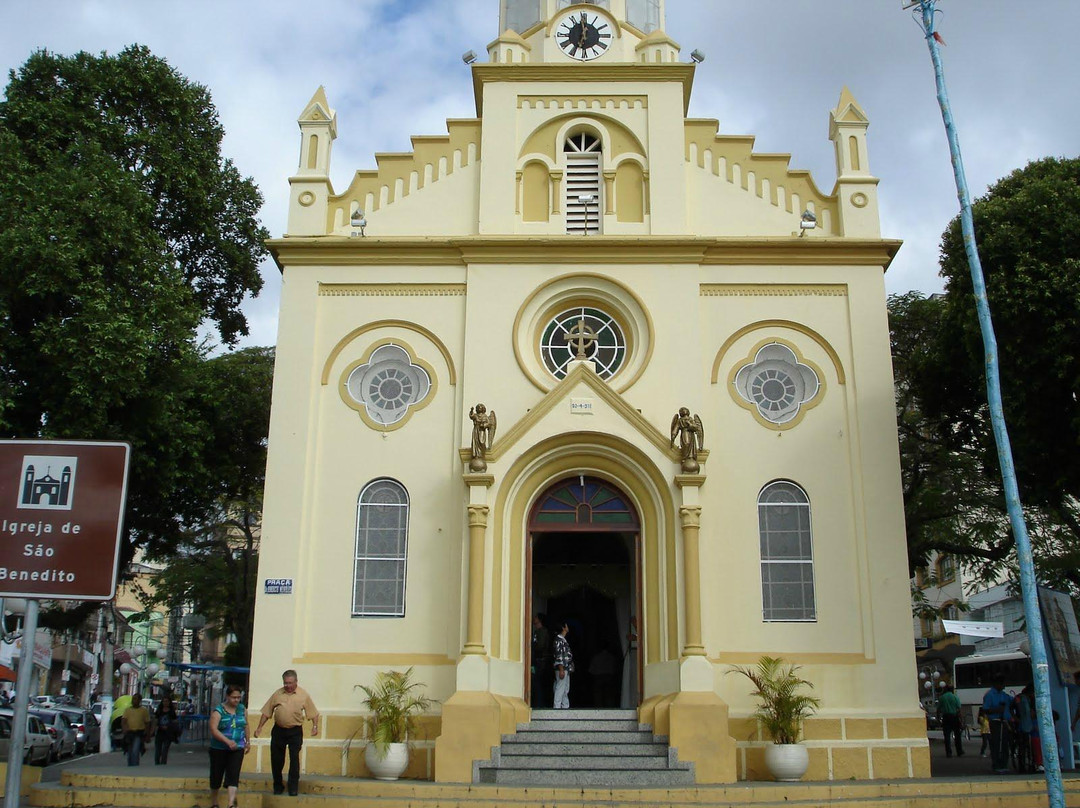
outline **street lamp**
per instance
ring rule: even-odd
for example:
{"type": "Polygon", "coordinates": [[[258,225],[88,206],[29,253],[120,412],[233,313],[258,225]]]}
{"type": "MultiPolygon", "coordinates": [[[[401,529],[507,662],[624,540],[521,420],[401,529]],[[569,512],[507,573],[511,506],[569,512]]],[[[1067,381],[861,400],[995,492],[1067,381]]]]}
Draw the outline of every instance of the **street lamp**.
{"type": "Polygon", "coordinates": [[[935,713],[937,709],[938,693],[938,689],[943,689],[946,683],[941,679],[942,673],[937,670],[930,671],[924,670],[919,673],[919,677],[923,684],[923,688],[931,695],[931,704],[935,713]]]}

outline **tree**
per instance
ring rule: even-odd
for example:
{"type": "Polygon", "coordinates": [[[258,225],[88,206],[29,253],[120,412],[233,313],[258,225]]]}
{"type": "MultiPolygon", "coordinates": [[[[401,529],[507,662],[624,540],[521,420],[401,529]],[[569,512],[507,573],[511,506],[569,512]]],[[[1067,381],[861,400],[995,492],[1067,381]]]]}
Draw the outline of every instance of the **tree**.
{"type": "Polygon", "coordinates": [[[200,393],[198,405],[204,416],[208,438],[204,450],[210,469],[206,482],[213,487],[215,506],[199,521],[186,526],[178,543],[150,550],[149,560],[164,562],[164,569],[150,577],[151,587],[143,592],[143,604],[148,609],[186,604],[207,618],[208,623],[236,636],[235,658],[244,666],[250,661],[265,464],[274,360],[273,348],[250,348],[206,361],[200,369],[200,393]]]}
{"type": "MultiPolygon", "coordinates": [[[[1080,160],[1047,159],[1033,163],[1001,181],[973,205],[976,233],[997,334],[1002,373],[1004,404],[1040,580],[1073,591],[1080,589],[1080,364],[1076,349],[1080,323],[1080,248],[1070,236],[1080,221],[1080,160]]],[[[943,236],[941,265],[947,292],[941,300],[926,300],[915,294],[889,299],[909,546],[913,565],[921,562],[931,548],[956,554],[968,568],[989,579],[1000,573],[1015,550],[1006,517],[997,457],[986,402],[983,350],[959,222],[954,220],[943,236]]]]}
{"type": "Polygon", "coordinates": [[[204,351],[196,342],[197,328],[209,325],[227,345],[248,331],[239,303],[262,287],[258,270],[268,232],[255,219],[262,201],[256,186],[221,154],[223,132],[207,89],[186,79],[142,46],[131,46],[115,56],[81,53],[68,57],[37,51],[10,78],[0,109],[0,436],[16,438],[127,440],[133,448],[122,565],[138,545],[164,547],[179,540],[185,525],[203,518],[215,503],[216,489],[206,487],[211,466],[204,454],[205,413],[198,408],[197,389],[204,351]]]}
{"type": "Polygon", "coordinates": [[[965,443],[948,418],[928,413],[922,400],[927,396],[927,380],[938,375],[941,357],[938,349],[945,303],[941,297],[926,298],[916,291],[889,297],[888,306],[894,371],[902,481],[910,567],[925,566],[932,550],[996,563],[1007,557],[1011,544],[1001,488],[997,478],[985,473],[978,448],[965,443]]]}

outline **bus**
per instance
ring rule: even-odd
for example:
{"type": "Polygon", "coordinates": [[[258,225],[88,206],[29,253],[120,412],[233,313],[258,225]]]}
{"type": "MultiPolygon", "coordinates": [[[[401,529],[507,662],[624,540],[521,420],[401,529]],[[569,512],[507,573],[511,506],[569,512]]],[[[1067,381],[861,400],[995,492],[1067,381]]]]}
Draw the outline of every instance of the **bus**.
{"type": "Polygon", "coordinates": [[[993,654],[974,655],[957,658],[954,663],[953,681],[956,694],[961,703],[963,717],[969,727],[977,727],[977,715],[985,695],[995,680],[1000,679],[1004,684],[1004,691],[1012,695],[1019,694],[1025,686],[1034,684],[1030,656],[1018,651],[993,654]]]}

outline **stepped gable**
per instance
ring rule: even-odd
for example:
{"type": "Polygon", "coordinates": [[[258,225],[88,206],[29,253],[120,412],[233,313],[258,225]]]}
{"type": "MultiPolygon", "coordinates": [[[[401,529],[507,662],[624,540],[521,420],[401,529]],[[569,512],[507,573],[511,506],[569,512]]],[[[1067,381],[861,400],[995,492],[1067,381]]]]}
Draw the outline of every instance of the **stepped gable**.
{"type": "MultiPolygon", "coordinates": [[[[706,170],[726,182],[735,185],[768,203],[789,213],[800,213],[808,207],[818,216],[820,226],[823,219],[836,220],[831,212],[837,204],[836,195],[827,195],[818,188],[809,171],[790,168],[791,155],[786,153],[754,153],[755,136],[719,135],[719,122],[715,119],[687,119],[685,123],[686,145],[686,161],[706,170]]],[[[826,235],[838,235],[834,232],[826,231],[826,235]]]]}
{"type": "Polygon", "coordinates": [[[413,152],[375,154],[377,170],[357,170],[349,187],[342,194],[330,196],[327,223],[328,233],[347,223],[353,209],[357,207],[367,212],[377,211],[450,175],[454,172],[479,160],[481,153],[481,119],[449,119],[447,123],[448,135],[412,136],[413,152]]]}

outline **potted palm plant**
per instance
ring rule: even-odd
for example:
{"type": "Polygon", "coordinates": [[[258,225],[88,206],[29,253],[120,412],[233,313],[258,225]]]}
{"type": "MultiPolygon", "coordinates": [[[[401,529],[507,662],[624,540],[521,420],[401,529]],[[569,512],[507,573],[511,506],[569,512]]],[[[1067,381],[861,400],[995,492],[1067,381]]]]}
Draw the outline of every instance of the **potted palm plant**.
{"type": "Polygon", "coordinates": [[[777,781],[797,781],[805,774],[809,763],[808,749],[799,741],[803,721],[815,713],[821,701],[801,691],[814,685],[798,676],[800,666],[785,664],[783,659],[763,656],[754,667],[735,666],[733,670],[746,676],[756,688],[751,694],[759,700],[759,706],[753,715],[773,741],[773,745],[765,748],[765,762],[771,774],[777,781]]]}
{"type": "MultiPolygon", "coordinates": [[[[374,687],[358,685],[365,694],[363,705],[370,713],[365,719],[364,726],[368,740],[364,761],[376,780],[397,780],[406,769],[409,761],[409,737],[415,734],[415,721],[417,716],[430,709],[436,702],[420,693],[425,684],[413,680],[413,668],[404,671],[390,671],[377,673],[374,687]]],[[[346,754],[353,738],[346,742],[346,754]]]]}

